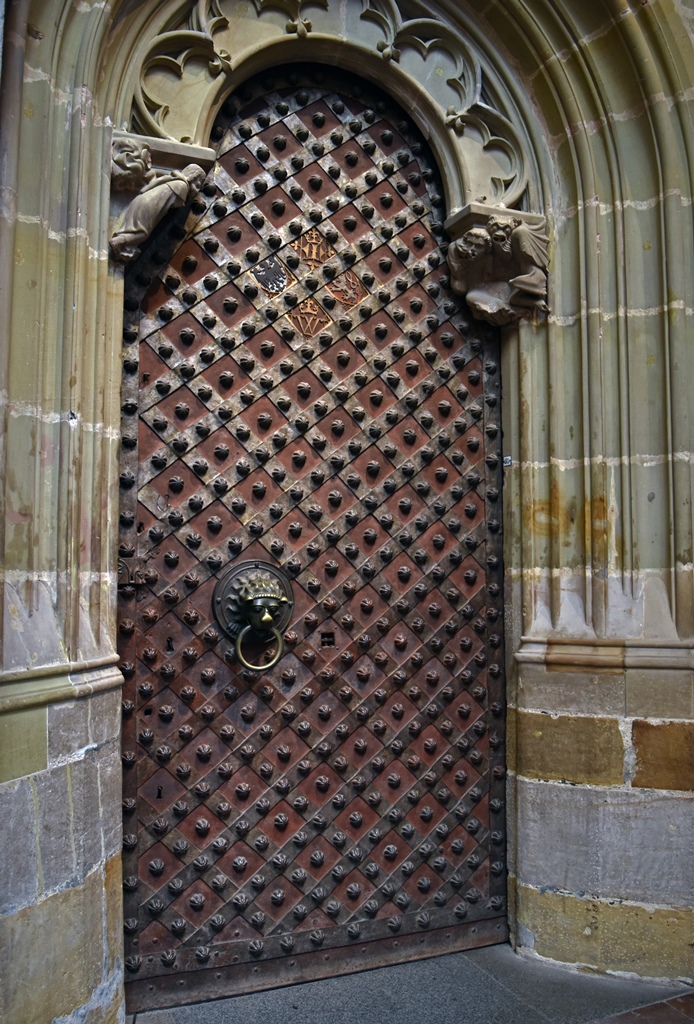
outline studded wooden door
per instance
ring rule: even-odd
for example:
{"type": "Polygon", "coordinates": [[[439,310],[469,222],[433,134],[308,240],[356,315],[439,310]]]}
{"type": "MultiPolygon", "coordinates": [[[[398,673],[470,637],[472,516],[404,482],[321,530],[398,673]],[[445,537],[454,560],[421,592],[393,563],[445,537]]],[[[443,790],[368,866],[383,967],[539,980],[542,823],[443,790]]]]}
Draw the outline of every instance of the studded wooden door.
{"type": "Polygon", "coordinates": [[[227,105],[212,134],[219,158],[199,198],[164,225],[126,277],[119,629],[125,687],[123,729],[126,974],[132,1010],[193,1001],[505,940],[505,906],[499,378],[495,338],[479,335],[448,288],[441,191],[434,162],[416,130],[384,96],[347,78],[288,73],[249,84],[227,105]],[[236,561],[251,557],[282,566],[292,580],[295,604],[280,662],[265,673],[243,670],[212,612],[215,581],[236,561]]]}

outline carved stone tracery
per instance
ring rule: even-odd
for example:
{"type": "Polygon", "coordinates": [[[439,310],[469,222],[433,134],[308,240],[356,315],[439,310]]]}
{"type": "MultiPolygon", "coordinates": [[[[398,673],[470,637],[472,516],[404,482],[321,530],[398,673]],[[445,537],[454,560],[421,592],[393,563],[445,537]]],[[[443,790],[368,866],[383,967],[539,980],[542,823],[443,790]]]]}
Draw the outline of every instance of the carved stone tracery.
{"type": "MultiPolygon", "coordinates": [[[[288,18],[285,28],[287,33],[294,33],[300,38],[305,38],[313,29],[313,23],[311,19],[304,16],[302,12],[305,0],[252,0],[259,16],[265,10],[274,9],[286,14],[288,18]]],[[[319,6],[324,10],[328,10],[328,0],[310,0],[309,6],[319,6]]]]}
{"type": "Polygon", "coordinates": [[[458,29],[433,16],[424,5],[416,18],[403,14],[395,0],[380,0],[348,5],[344,13],[326,0],[256,0],[241,10],[229,0],[197,0],[183,17],[152,40],[140,66],[131,101],[130,129],[139,134],[205,145],[211,119],[227,94],[246,78],[245,66],[311,59],[319,63],[358,65],[365,76],[383,81],[383,61],[393,65],[391,90],[409,99],[415,119],[426,120],[427,131],[444,138],[461,166],[463,182],[450,182],[449,212],[472,202],[517,206],[528,189],[528,173],[525,146],[514,120],[512,103],[505,110],[488,102],[482,62],[458,29]]]}
{"type": "MultiPolygon", "coordinates": [[[[423,6],[402,10],[397,0],[364,0],[341,11],[327,0],[256,0],[240,9],[229,0],[195,0],[152,39],[142,61],[132,97],[129,130],[181,148],[207,146],[212,118],[226,97],[242,85],[249,68],[298,60],[360,67],[362,73],[406,97],[440,155],[449,219],[447,225],[451,239],[450,263],[456,291],[466,295],[473,316],[501,326],[546,311],[548,247],[545,220],[522,212],[538,202],[529,172],[528,148],[511,97],[488,87],[487,72],[470,39],[423,6]],[[474,212],[482,207],[486,211],[484,219],[474,212]],[[384,75],[384,61],[392,68],[384,75]]],[[[140,241],[145,220],[151,230],[161,217],[151,212],[172,190],[182,195],[174,203],[186,202],[180,170],[168,189],[151,186],[151,169],[146,190],[134,199],[127,216],[137,215],[140,241]]],[[[138,161],[137,142],[121,142],[114,154],[114,188],[131,187],[138,161]]],[[[141,173],[141,189],[148,170],[141,173]]]]}

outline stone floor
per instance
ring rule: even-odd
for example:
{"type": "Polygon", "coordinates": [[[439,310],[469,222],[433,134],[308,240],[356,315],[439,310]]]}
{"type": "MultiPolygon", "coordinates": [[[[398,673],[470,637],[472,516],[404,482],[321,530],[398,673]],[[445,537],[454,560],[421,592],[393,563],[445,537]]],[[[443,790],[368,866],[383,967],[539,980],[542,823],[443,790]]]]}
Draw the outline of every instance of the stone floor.
{"type": "Polygon", "coordinates": [[[593,1022],[616,1024],[690,1024],[694,1019],[694,991],[687,989],[576,972],[517,957],[507,944],[321,981],[178,1008],[140,1013],[126,1018],[127,1024],[342,1024],[490,1024],[586,1024],[593,1022]]]}
{"type": "Polygon", "coordinates": [[[694,992],[690,991],[689,993],[660,1002],[605,1018],[596,1024],[649,1024],[689,1024],[690,1021],[694,1021],[694,992]]]}

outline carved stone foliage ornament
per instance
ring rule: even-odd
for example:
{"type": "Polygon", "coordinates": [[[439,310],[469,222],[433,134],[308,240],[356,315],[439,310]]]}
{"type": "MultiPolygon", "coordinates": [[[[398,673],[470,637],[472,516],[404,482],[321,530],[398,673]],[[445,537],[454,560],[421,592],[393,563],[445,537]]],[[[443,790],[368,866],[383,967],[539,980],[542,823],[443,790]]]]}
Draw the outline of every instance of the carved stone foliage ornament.
{"type": "Polygon", "coordinates": [[[152,170],[152,157],[148,146],[133,139],[119,139],[114,142],[112,160],[112,180],[117,191],[139,190],[122,215],[110,240],[110,250],[115,259],[124,262],[132,261],[139,255],[141,246],[150,236],[157,225],[170,210],[183,206],[197,195],[205,181],[206,173],[198,164],[189,164],[180,171],[175,170],[159,173],[152,170]]]}
{"type": "Polygon", "coordinates": [[[548,239],[545,218],[536,218],[532,224],[510,211],[496,211],[483,223],[468,227],[461,236],[450,244],[447,256],[451,274],[451,284],[454,291],[464,297],[474,316],[497,326],[504,325],[548,311],[547,302],[548,239]]]}

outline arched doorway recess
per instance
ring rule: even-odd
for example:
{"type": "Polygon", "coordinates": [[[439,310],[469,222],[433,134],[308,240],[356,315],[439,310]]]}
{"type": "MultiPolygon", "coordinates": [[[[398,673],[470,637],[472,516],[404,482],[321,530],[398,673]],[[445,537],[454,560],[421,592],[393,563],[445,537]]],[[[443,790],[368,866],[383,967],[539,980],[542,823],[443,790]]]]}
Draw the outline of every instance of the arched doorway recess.
{"type": "Polygon", "coordinates": [[[82,796],[66,813],[40,820],[23,783],[4,792],[22,824],[5,891],[19,894],[6,922],[35,920],[47,953],[26,958],[10,973],[20,1020],[28,993],[46,1006],[46,1018],[107,999],[116,1019],[121,998],[119,700],[115,618],[123,280],[108,265],[109,215],[121,211],[110,184],[112,130],[134,131],[133,104],[155,48],[162,74],[190,99],[197,118],[178,135],[153,130],[157,168],[213,160],[208,135],[223,99],[250,74],[278,62],[319,59],[353,69],[400,97],[439,155],[446,185],[465,202],[466,164],[457,151],[461,93],[448,98],[446,69],[416,29],[434,24],[482,69],[477,101],[512,123],[522,140],[530,189],[520,206],[549,217],[553,239],[549,318],[505,329],[502,349],[504,446],[510,461],[504,488],[508,680],[519,742],[511,756],[511,923],[515,944],[566,962],[657,977],[691,977],[691,918],[678,823],[690,821],[683,737],[691,727],[692,545],[691,487],[692,147],[692,35],[686,7],[672,0],[657,3],[434,0],[425,4],[312,4],[72,3],[65,0],[19,0],[7,7],[2,68],[2,305],[4,428],[4,555],[3,713],[13,741],[6,779],[57,780],[73,756],[100,790],[97,804],[82,796]],[[86,946],[69,950],[51,939],[64,931],[66,904],[79,919],[86,946]],[[53,870],[32,880],[39,836],[53,870]],[[222,31],[232,42],[218,62],[213,39],[222,31]],[[27,865],[26,887],[12,888],[16,864],[27,865]],[[90,842],[75,847],[75,828],[90,842]]]}

